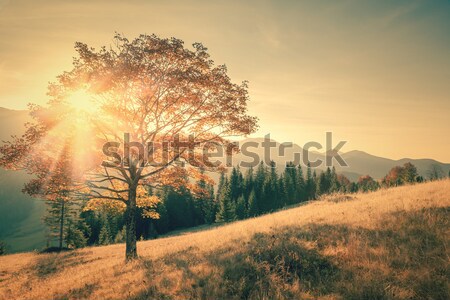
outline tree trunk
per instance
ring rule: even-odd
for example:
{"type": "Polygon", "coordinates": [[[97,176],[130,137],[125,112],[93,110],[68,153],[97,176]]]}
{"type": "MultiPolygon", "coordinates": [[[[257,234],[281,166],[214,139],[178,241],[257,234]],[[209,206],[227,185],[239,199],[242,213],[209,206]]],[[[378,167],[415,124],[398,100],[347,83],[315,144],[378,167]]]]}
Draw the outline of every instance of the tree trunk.
{"type": "Polygon", "coordinates": [[[65,202],[66,201],[62,200],[61,207],[60,225],[59,240],[59,249],[62,250],[63,244],[63,238],[64,220],[65,206],[65,202]]]}
{"type": "Polygon", "coordinates": [[[125,215],[126,221],[126,260],[128,261],[137,258],[136,234],[136,187],[130,186],[127,204],[127,207],[125,215]]]}

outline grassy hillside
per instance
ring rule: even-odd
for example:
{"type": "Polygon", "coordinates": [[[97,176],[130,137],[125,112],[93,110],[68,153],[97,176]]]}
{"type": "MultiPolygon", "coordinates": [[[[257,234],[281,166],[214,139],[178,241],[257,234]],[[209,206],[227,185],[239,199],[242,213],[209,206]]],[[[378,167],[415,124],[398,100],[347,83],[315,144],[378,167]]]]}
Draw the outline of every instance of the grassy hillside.
{"type": "Polygon", "coordinates": [[[190,299],[250,298],[255,299],[292,298],[357,299],[449,299],[449,244],[450,180],[411,186],[407,186],[365,194],[329,197],[318,201],[272,214],[205,230],[139,243],[138,248],[141,258],[129,264],[124,264],[124,245],[113,245],[57,254],[17,254],[0,257],[0,299],[63,299],[82,298],[105,299],[190,299]]]}

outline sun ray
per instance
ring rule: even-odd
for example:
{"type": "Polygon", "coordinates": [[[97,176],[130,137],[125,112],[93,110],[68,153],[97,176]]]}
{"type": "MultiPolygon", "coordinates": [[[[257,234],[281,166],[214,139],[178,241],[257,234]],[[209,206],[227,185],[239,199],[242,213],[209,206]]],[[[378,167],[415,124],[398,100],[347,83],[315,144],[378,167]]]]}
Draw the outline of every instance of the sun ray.
{"type": "Polygon", "coordinates": [[[96,102],[95,96],[91,93],[87,92],[86,90],[80,89],[70,94],[65,98],[65,102],[71,107],[75,109],[78,113],[94,113],[97,107],[96,102]]]}

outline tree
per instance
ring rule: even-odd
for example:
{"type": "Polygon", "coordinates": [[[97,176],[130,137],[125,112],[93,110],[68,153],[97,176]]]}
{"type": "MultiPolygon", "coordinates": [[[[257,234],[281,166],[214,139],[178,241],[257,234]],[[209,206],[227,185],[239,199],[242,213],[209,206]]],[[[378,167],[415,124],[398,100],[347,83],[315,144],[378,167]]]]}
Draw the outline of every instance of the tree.
{"type": "Polygon", "coordinates": [[[73,236],[68,237],[68,234],[73,234],[73,230],[77,230],[74,228],[69,228],[77,222],[78,216],[79,211],[73,201],[72,201],[59,198],[55,201],[46,201],[47,206],[46,215],[44,215],[43,220],[49,229],[50,233],[50,237],[57,237],[58,241],[58,246],[60,250],[63,248],[63,242],[66,242],[66,246],[70,246],[68,241],[72,241],[73,236]]]}
{"type": "Polygon", "coordinates": [[[402,180],[406,183],[412,183],[416,182],[416,179],[418,175],[417,169],[412,163],[408,162],[403,165],[403,167],[402,180]]]}
{"type": "Polygon", "coordinates": [[[250,217],[254,217],[258,215],[259,213],[258,202],[256,198],[256,194],[254,189],[252,189],[252,191],[250,193],[248,203],[248,216],[250,217]]]}
{"type": "Polygon", "coordinates": [[[225,170],[222,170],[220,173],[219,182],[217,188],[216,201],[219,202],[220,191],[222,190],[225,184],[226,179],[225,170]]]}
{"type": "Polygon", "coordinates": [[[406,183],[416,183],[418,175],[417,169],[412,163],[408,162],[401,166],[396,166],[391,169],[387,175],[383,178],[382,183],[387,186],[395,186],[402,185],[406,183]]]}
{"type": "MultiPolygon", "coordinates": [[[[162,200],[158,205],[156,209],[157,214],[158,213],[159,217],[158,219],[152,220],[155,224],[156,229],[159,234],[167,233],[170,229],[170,222],[167,209],[164,201],[162,200]]],[[[126,235],[126,232],[124,230],[123,235],[123,239],[126,235]]]]}
{"type": "Polygon", "coordinates": [[[352,184],[348,178],[344,175],[341,174],[337,175],[337,180],[339,188],[339,192],[354,192],[352,189],[352,184]]]}
{"type": "MultiPolygon", "coordinates": [[[[284,207],[288,202],[288,195],[286,191],[286,186],[285,184],[286,182],[282,175],[280,176],[278,180],[277,187],[277,201],[278,199],[277,208],[279,208],[284,207]]],[[[294,191],[294,196],[295,194],[295,189],[294,191]]],[[[295,202],[295,197],[294,200],[293,202],[295,202]]]]}
{"type": "Polygon", "coordinates": [[[247,205],[245,199],[243,195],[240,195],[237,200],[236,205],[236,209],[235,211],[237,219],[241,220],[247,217],[247,205]]]}
{"type": "Polygon", "coordinates": [[[394,166],[389,172],[383,179],[383,184],[389,187],[394,186],[402,185],[403,183],[403,178],[404,169],[400,166],[394,166]]]}
{"type": "Polygon", "coordinates": [[[297,201],[300,202],[307,200],[307,195],[305,178],[304,177],[302,168],[300,164],[298,166],[297,179],[298,177],[297,188],[297,201]]]}
{"type": "Polygon", "coordinates": [[[427,172],[427,177],[428,175],[429,180],[433,181],[434,180],[438,180],[444,177],[444,171],[443,171],[441,166],[437,164],[432,164],[427,172]]]}
{"type": "Polygon", "coordinates": [[[240,171],[239,167],[233,167],[232,170],[229,181],[230,186],[231,190],[231,197],[234,203],[235,202],[236,202],[238,198],[242,193],[242,185],[243,183],[242,174],[240,171]]]}
{"type": "Polygon", "coordinates": [[[67,227],[65,236],[65,240],[68,248],[72,248],[72,249],[85,247],[87,244],[87,238],[85,237],[83,232],[72,222],[70,222],[67,227]]]}
{"type": "Polygon", "coordinates": [[[262,192],[262,188],[266,178],[268,172],[266,167],[262,161],[261,161],[257,169],[255,177],[255,182],[254,182],[256,190],[255,192],[262,192]]]}
{"type": "Polygon", "coordinates": [[[214,188],[213,190],[214,181],[210,177],[206,175],[204,170],[200,168],[200,172],[197,177],[196,182],[191,189],[193,195],[194,221],[194,225],[197,225],[214,222],[212,216],[214,216],[215,205],[214,198],[214,188]]]}
{"type": "Polygon", "coordinates": [[[330,192],[332,185],[331,178],[332,180],[331,171],[329,167],[328,167],[326,171],[327,172],[321,172],[321,173],[318,178],[317,183],[317,188],[316,186],[317,191],[316,193],[318,196],[323,194],[327,194],[330,192]]]}
{"type": "Polygon", "coordinates": [[[358,180],[358,189],[364,192],[370,191],[374,191],[378,189],[379,188],[379,184],[370,176],[368,175],[364,175],[366,176],[360,176],[358,180]]]}
{"type": "Polygon", "coordinates": [[[258,206],[260,210],[260,213],[266,213],[278,208],[281,206],[279,201],[278,188],[278,177],[275,166],[275,162],[271,161],[270,169],[267,175],[263,184],[262,191],[262,196],[258,199],[259,201],[258,206]]]}
{"type": "Polygon", "coordinates": [[[167,213],[169,221],[169,229],[172,230],[182,228],[186,228],[195,225],[194,220],[194,207],[192,199],[193,197],[188,188],[184,186],[177,189],[169,186],[164,189],[166,190],[163,199],[165,205],[167,209],[167,213]]]}
{"type": "Polygon", "coordinates": [[[115,237],[114,239],[114,243],[121,243],[125,242],[125,238],[126,234],[125,226],[122,230],[118,231],[118,232],[115,237]]]}
{"type": "MultiPolygon", "coordinates": [[[[36,176],[25,185],[23,191],[31,196],[44,199],[47,206],[47,210],[43,220],[49,229],[50,233],[50,237],[58,237],[58,246],[61,251],[63,247],[65,227],[68,223],[75,221],[77,214],[77,209],[73,197],[73,193],[78,190],[75,183],[76,171],[73,165],[73,156],[71,144],[74,140],[70,137],[65,140],[58,157],[52,158],[44,153],[39,157],[32,161],[28,162],[28,168],[36,176]]],[[[44,146],[50,150],[52,146],[48,144],[44,146]]]]}
{"type": "MultiPolygon", "coordinates": [[[[193,153],[185,148],[175,147],[162,148],[157,146],[166,143],[181,145],[180,140],[187,140],[189,135],[195,136],[194,146],[207,144],[210,149],[217,143],[228,144],[226,137],[249,134],[255,131],[257,119],[247,115],[248,92],[246,81],[239,85],[231,82],[224,65],[215,66],[204,46],[195,42],[192,50],[184,47],[183,41],[174,38],[163,39],[153,35],[142,35],[131,41],[119,34],[114,37],[114,47],[96,50],[78,41],[75,46],[78,56],[74,59],[73,68],[59,76],[57,81],[49,86],[50,101],[46,107],[33,107],[35,122],[29,126],[24,135],[1,147],[2,165],[12,168],[27,168],[24,158],[29,156],[31,149],[36,152],[26,162],[38,156],[44,151],[36,147],[43,140],[47,139],[52,132],[54,136],[65,136],[64,123],[76,124],[78,139],[84,147],[77,147],[77,155],[84,158],[79,166],[83,170],[85,188],[80,195],[101,205],[110,202],[123,207],[126,229],[126,260],[137,258],[136,237],[136,214],[139,205],[148,207],[144,213],[149,217],[158,217],[154,210],[158,201],[157,196],[148,196],[141,187],[169,185],[177,186],[198,167],[203,164],[205,168],[212,170],[216,167],[202,162],[199,148],[193,153]],[[83,95],[92,104],[80,111],[74,107],[74,96],[83,95]],[[146,153],[137,145],[128,142],[138,141],[142,145],[151,145],[146,153]],[[180,168],[177,161],[184,161],[194,168],[180,168]],[[111,154],[105,162],[103,150],[111,154]],[[151,158],[151,163],[146,163],[146,156],[151,158]],[[124,145],[123,152],[119,151],[119,145],[124,145]]],[[[53,152],[55,158],[59,153],[53,152]]]]}
{"type": "Polygon", "coordinates": [[[331,184],[330,188],[330,192],[332,193],[339,192],[341,189],[340,182],[337,174],[334,165],[331,171],[330,178],[330,184],[331,184]]]}
{"type": "Polygon", "coordinates": [[[208,192],[209,196],[209,197],[206,204],[205,219],[206,223],[210,224],[214,223],[218,207],[217,206],[217,202],[215,201],[214,190],[214,186],[210,184],[208,192]]]}
{"type": "Polygon", "coordinates": [[[105,226],[102,226],[99,237],[99,245],[107,245],[111,244],[112,240],[107,224],[103,225],[105,226]]]}
{"type": "Polygon", "coordinates": [[[219,204],[219,209],[216,217],[216,221],[219,222],[227,222],[234,221],[236,218],[236,209],[235,204],[232,199],[232,192],[230,183],[226,181],[221,191],[220,192],[221,194],[219,198],[220,199],[219,204]]]}
{"type": "MultiPolygon", "coordinates": [[[[288,204],[292,204],[298,201],[299,195],[297,191],[299,187],[299,184],[297,176],[298,176],[296,167],[295,166],[292,162],[290,162],[286,164],[286,165],[284,173],[284,185],[283,190],[286,194],[285,197],[287,198],[287,202],[288,204]]],[[[280,187],[281,189],[281,185],[280,183],[280,187]]]]}
{"type": "Polygon", "coordinates": [[[310,200],[315,198],[316,188],[316,175],[315,170],[313,174],[310,165],[310,163],[308,163],[307,168],[306,188],[306,194],[307,200],[310,200]]]}
{"type": "Polygon", "coordinates": [[[254,174],[253,167],[250,167],[247,171],[247,172],[244,179],[244,185],[243,189],[244,197],[245,199],[249,199],[249,196],[254,187],[254,174]]]}

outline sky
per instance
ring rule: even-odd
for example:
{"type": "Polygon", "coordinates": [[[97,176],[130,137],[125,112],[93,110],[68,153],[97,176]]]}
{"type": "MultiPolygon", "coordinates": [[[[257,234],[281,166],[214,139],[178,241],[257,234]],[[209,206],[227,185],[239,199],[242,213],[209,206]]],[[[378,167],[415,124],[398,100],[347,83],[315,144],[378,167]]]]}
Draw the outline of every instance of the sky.
{"type": "Polygon", "coordinates": [[[356,149],[376,155],[394,159],[407,158],[433,158],[443,162],[450,162],[450,1],[385,1],[381,0],[313,1],[212,1],[171,1],[114,1],[0,0],[0,106],[12,109],[25,109],[28,102],[43,104],[48,100],[45,95],[48,83],[65,70],[70,70],[76,40],[97,48],[110,45],[115,32],[123,33],[130,39],[142,33],[181,38],[188,47],[194,42],[202,42],[209,50],[212,59],[218,64],[226,64],[231,78],[237,83],[248,79],[250,96],[249,113],[259,117],[260,130],[253,137],[261,137],[267,134],[279,142],[294,142],[301,146],[310,140],[325,144],[325,132],[332,131],[335,144],[345,139],[344,152],[356,149]]]}

